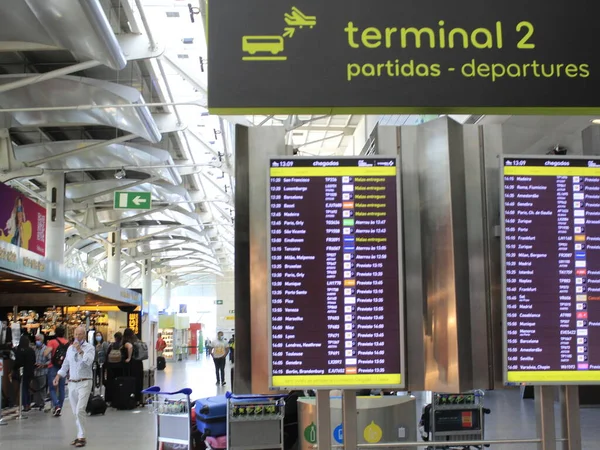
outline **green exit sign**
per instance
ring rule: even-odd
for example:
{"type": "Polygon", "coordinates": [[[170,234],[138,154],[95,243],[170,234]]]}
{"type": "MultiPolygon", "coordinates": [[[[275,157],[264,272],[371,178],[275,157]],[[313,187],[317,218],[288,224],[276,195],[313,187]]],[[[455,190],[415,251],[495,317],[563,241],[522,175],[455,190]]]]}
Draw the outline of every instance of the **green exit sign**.
{"type": "Polygon", "coordinates": [[[217,305],[223,305],[223,300],[216,300],[215,303],[217,305]]]}
{"type": "Polygon", "coordinates": [[[151,209],[152,203],[151,192],[134,192],[118,191],[114,193],[114,209],[134,209],[147,210],[151,209]]]}

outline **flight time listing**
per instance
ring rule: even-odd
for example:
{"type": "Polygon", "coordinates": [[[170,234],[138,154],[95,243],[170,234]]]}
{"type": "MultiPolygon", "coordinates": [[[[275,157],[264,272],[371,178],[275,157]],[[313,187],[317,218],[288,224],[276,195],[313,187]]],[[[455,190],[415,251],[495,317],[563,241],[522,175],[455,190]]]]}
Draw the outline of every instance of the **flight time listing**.
{"type": "Polygon", "coordinates": [[[400,297],[398,278],[397,161],[389,159],[272,160],[270,170],[270,226],[272,383],[274,387],[332,386],[392,386],[401,384],[400,297]]]}
{"type": "Polygon", "coordinates": [[[507,381],[525,383],[563,383],[570,384],[600,381],[600,161],[577,159],[529,159],[507,158],[504,162],[504,216],[505,254],[507,381]]]}

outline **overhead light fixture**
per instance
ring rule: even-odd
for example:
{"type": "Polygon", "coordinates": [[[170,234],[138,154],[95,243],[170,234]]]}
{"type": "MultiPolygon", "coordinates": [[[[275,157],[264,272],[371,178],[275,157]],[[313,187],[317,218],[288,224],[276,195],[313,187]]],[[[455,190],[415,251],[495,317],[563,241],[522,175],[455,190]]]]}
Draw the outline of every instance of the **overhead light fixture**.
{"type": "Polygon", "coordinates": [[[600,125],[600,119],[595,119],[591,120],[592,123],[595,124],[600,125]]]}
{"type": "Polygon", "coordinates": [[[126,172],[124,168],[118,169],[120,170],[115,171],[114,175],[115,179],[116,179],[120,180],[126,177],[126,172]]]}

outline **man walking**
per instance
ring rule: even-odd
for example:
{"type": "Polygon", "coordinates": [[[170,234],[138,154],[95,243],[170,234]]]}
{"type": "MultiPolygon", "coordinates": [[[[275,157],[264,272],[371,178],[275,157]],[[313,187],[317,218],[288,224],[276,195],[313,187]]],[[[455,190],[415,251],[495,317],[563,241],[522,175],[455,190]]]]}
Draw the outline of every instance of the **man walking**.
{"type": "Polygon", "coordinates": [[[157,356],[162,358],[165,348],[166,350],[167,345],[165,341],[162,337],[162,333],[158,333],[158,335],[156,345],[157,356]]]}
{"type": "Polygon", "coordinates": [[[226,357],[229,351],[228,344],[223,337],[223,332],[218,332],[217,338],[212,344],[211,349],[211,353],[215,366],[216,373],[217,385],[221,384],[222,386],[226,386],[225,377],[225,371],[226,357]]]}
{"type": "Polygon", "coordinates": [[[55,337],[47,342],[47,346],[50,350],[51,361],[48,366],[48,383],[52,404],[52,412],[55,417],[60,417],[65,397],[65,383],[62,379],[58,385],[59,386],[54,386],[53,381],[56,377],[57,372],[59,371],[65,358],[69,345],[68,340],[64,337],[65,333],[65,329],[60,326],[55,329],[55,337]]]}
{"type": "Polygon", "coordinates": [[[76,421],[77,431],[77,438],[70,444],[76,447],[84,447],[87,443],[85,435],[85,428],[86,408],[93,385],[93,371],[92,369],[95,358],[95,350],[94,346],[86,342],[86,331],[84,327],[80,326],[74,332],[74,341],[67,351],[66,357],[61,367],[53,381],[54,386],[58,386],[61,379],[69,376],[69,399],[76,421]]]}

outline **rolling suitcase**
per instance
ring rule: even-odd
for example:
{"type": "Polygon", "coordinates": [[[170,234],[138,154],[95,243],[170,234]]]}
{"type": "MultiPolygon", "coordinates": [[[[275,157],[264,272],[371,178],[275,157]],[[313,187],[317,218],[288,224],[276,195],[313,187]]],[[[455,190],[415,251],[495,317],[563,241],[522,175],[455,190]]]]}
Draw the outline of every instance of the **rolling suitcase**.
{"type": "Polygon", "coordinates": [[[112,403],[113,407],[120,410],[128,410],[135,409],[137,402],[135,393],[136,389],[136,381],[135,377],[125,376],[115,378],[114,383],[114,395],[112,403]]]}
{"type": "Polygon", "coordinates": [[[226,418],[227,414],[227,399],[225,395],[220,395],[218,396],[210,397],[197,400],[195,405],[196,415],[196,421],[198,430],[204,437],[209,436],[215,437],[225,435],[227,430],[227,422],[226,418]]]}
{"type": "MultiPolygon", "coordinates": [[[[143,390],[147,389],[153,386],[155,386],[155,373],[154,369],[148,369],[150,370],[145,370],[143,374],[143,385],[142,383],[143,390]]],[[[143,399],[144,404],[147,404],[151,397],[151,395],[144,394],[142,397],[143,399]]]]}
{"type": "Polygon", "coordinates": [[[105,400],[102,394],[102,385],[101,383],[102,365],[100,365],[100,371],[99,369],[100,378],[98,375],[98,366],[95,363],[94,366],[93,386],[92,391],[86,407],[86,412],[90,415],[104,415],[107,409],[107,405],[105,400]]]}
{"type": "Polygon", "coordinates": [[[161,371],[165,369],[166,367],[166,360],[164,357],[160,356],[158,357],[157,358],[157,370],[161,371]]]}

